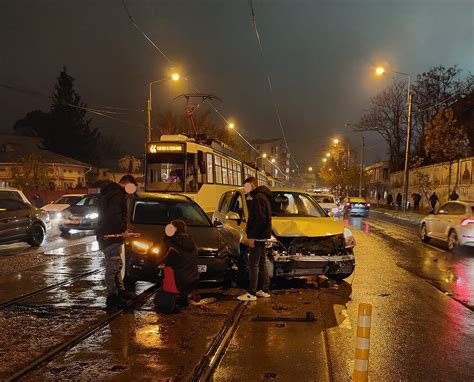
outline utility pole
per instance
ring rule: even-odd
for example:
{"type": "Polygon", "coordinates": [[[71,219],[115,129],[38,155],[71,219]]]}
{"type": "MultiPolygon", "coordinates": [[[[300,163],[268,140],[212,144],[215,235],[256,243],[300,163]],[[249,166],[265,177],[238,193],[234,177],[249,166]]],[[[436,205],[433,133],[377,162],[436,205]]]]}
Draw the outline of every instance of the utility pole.
{"type": "Polygon", "coordinates": [[[362,136],[361,155],[360,171],[359,184],[359,197],[362,197],[362,185],[363,169],[364,157],[365,145],[365,141],[364,136],[362,136]]]}
{"type": "Polygon", "coordinates": [[[403,194],[403,206],[402,208],[403,212],[406,212],[408,203],[409,173],[409,158],[411,142],[411,120],[412,98],[410,77],[408,77],[408,105],[407,128],[406,143],[405,162],[404,171],[403,194]]]}
{"type": "Polygon", "coordinates": [[[150,142],[151,140],[151,100],[149,97],[147,100],[147,142],[150,142]]]}

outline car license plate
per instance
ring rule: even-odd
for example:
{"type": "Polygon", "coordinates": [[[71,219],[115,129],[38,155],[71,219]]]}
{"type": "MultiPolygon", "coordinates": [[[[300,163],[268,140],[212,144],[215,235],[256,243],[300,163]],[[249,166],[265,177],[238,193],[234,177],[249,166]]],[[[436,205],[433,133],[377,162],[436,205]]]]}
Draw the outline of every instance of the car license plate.
{"type": "Polygon", "coordinates": [[[70,221],[69,219],[69,224],[74,225],[78,225],[80,224],[80,220],[76,219],[71,219],[70,221]]]}
{"type": "Polygon", "coordinates": [[[207,272],[207,265],[198,265],[198,271],[199,273],[203,273],[207,272]]]}

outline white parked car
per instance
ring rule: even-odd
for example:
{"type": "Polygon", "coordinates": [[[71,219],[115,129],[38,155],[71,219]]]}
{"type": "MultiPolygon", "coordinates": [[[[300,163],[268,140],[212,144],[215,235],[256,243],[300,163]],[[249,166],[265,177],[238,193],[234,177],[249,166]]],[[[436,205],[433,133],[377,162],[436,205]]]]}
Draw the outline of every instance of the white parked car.
{"type": "Polygon", "coordinates": [[[339,207],[337,203],[336,204],[336,199],[334,195],[329,193],[311,193],[311,195],[325,211],[327,213],[332,212],[333,216],[338,216],[339,214],[339,207]]]}
{"type": "Polygon", "coordinates": [[[440,206],[436,212],[432,213],[423,219],[420,228],[420,236],[422,241],[426,243],[432,238],[446,242],[449,250],[453,250],[457,245],[468,246],[474,246],[474,202],[462,201],[450,201],[440,206]]]}
{"type": "Polygon", "coordinates": [[[63,218],[63,211],[69,207],[76,204],[83,198],[85,194],[66,194],[57,200],[53,202],[42,207],[43,210],[48,212],[50,219],[59,219],[63,218]]]}

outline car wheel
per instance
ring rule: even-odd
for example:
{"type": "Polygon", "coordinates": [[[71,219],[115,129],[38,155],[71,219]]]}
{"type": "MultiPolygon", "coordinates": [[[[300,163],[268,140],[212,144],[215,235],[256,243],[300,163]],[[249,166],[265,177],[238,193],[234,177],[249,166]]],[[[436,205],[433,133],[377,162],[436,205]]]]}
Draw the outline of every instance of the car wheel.
{"type": "Polygon", "coordinates": [[[427,233],[427,229],[426,224],[422,224],[420,231],[420,237],[422,242],[424,243],[428,243],[430,240],[430,238],[427,233]]]}
{"type": "Polygon", "coordinates": [[[249,277],[248,258],[249,253],[247,248],[245,248],[241,253],[238,264],[237,265],[237,270],[235,276],[235,281],[237,285],[241,288],[245,289],[248,288],[250,279],[249,277]]]}
{"type": "Polygon", "coordinates": [[[458,243],[457,235],[455,231],[453,230],[452,229],[449,233],[448,238],[448,250],[451,251],[455,249],[458,243]]]}
{"type": "Polygon", "coordinates": [[[38,223],[34,223],[30,231],[28,239],[27,238],[27,243],[31,246],[37,247],[41,245],[45,237],[45,231],[41,224],[38,223]]]}

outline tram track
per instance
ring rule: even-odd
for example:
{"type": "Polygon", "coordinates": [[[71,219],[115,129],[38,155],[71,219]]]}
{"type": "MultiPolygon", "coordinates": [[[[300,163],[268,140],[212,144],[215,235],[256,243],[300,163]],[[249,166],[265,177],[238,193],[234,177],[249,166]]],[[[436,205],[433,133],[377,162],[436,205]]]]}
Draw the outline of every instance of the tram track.
{"type": "Polygon", "coordinates": [[[214,338],[208,349],[196,367],[190,379],[193,382],[205,382],[212,381],[212,377],[230,344],[231,340],[241,321],[243,314],[247,307],[248,303],[240,302],[234,309],[226,321],[221,329],[214,338]]]}
{"type": "Polygon", "coordinates": [[[26,377],[41,367],[52,361],[69,349],[79,344],[127,312],[136,309],[138,309],[146,303],[148,299],[154,295],[158,289],[160,285],[153,285],[140,294],[137,298],[131,302],[125,307],[104,316],[78,333],[74,334],[68,339],[62,342],[44,354],[36,358],[28,364],[5,379],[4,382],[19,381],[26,377]]]}
{"type": "Polygon", "coordinates": [[[7,301],[0,303],[0,309],[2,310],[12,306],[29,299],[37,296],[47,292],[72,283],[77,280],[91,275],[96,274],[104,270],[104,268],[100,268],[94,270],[79,274],[71,277],[67,280],[41,288],[32,292],[24,294],[7,301]]]}

